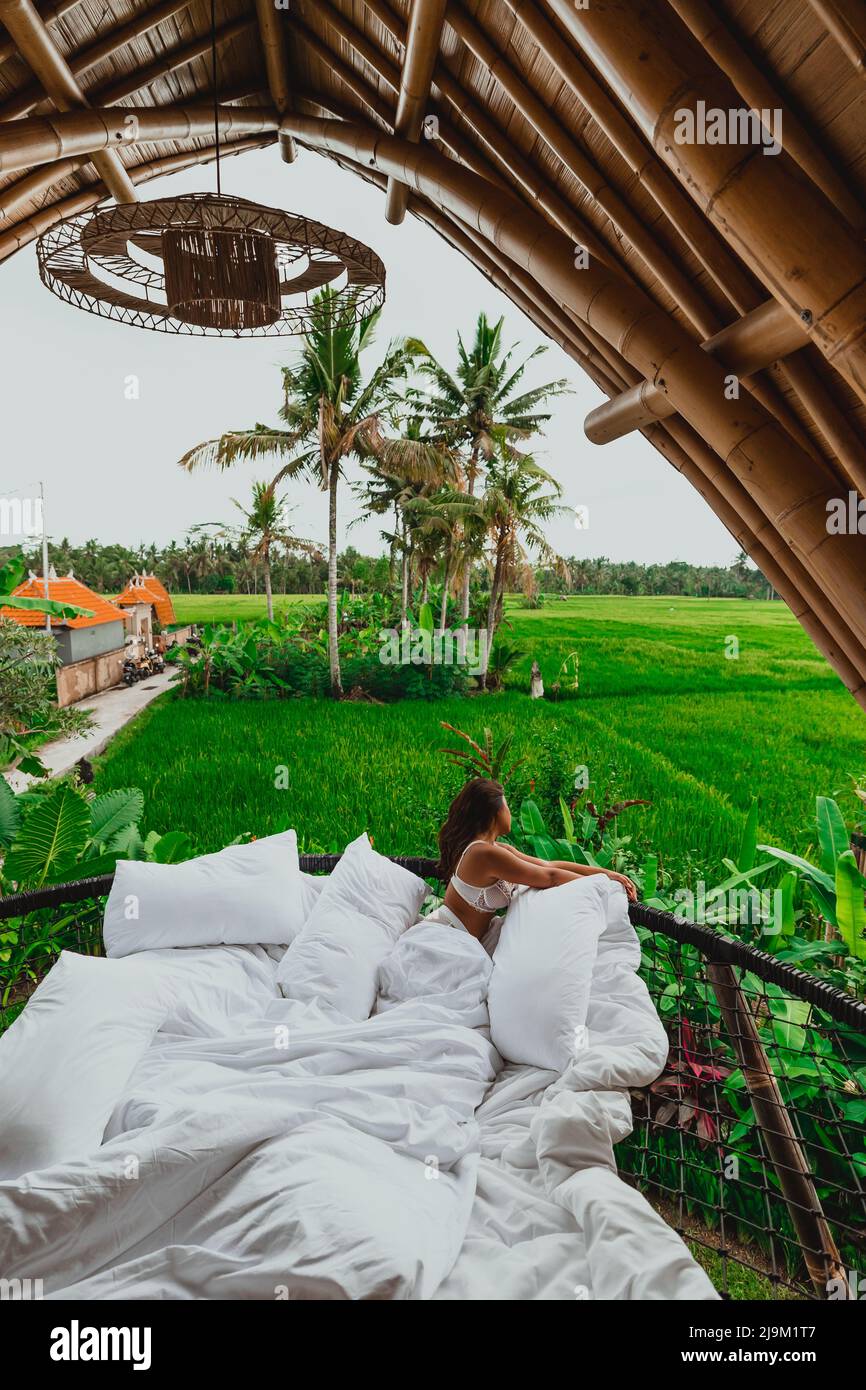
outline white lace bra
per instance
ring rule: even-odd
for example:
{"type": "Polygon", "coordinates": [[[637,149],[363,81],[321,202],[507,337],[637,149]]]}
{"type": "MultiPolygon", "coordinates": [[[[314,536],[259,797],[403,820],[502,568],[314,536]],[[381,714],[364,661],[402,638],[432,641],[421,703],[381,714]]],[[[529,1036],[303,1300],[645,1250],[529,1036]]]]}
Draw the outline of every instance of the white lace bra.
{"type": "MultiPolygon", "coordinates": [[[[460,897],[478,911],[492,913],[509,905],[517,885],[502,879],[497,880],[494,884],[483,887],[472,885],[459,878],[456,870],[451,879],[451,883],[460,897]]],[[[488,843],[480,840],[471,842],[465,847],[457,866],[458,870],[467,851],[474,843],[488,843]]]]}

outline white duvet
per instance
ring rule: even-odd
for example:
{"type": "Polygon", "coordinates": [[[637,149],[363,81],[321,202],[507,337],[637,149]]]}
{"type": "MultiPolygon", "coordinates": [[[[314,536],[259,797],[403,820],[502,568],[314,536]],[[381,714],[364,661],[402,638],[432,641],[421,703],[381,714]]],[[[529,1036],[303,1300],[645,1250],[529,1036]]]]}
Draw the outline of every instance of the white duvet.
{"type": "Polygon", "coordinates": [[[644,987],[635,974],[639,950],[631,927],[611,927],[600,939],[588,1019],[589,1043],[563,1075],[504,1063],[489,1039],[486,997],[492,960],[473,937],[440,923],[421,923],[404,934],[381,970],[375,1013],[363,1023],[335,1020],[333,1012],[280,997],[275,981],[277,950],[251,946],[159,950],[145,956],[166,972],[176,1005],[131,1077],[98,1149],[86,1158],[0,1183],[0,1277],[43,1280],[44,1297],[59,1299],[709,1299],[716,1293],[677,1235],[617,1176],[613,1145],[631,1129],[628,1089],[657,1077],[667,1053],[666,1037],[644,987]]]}

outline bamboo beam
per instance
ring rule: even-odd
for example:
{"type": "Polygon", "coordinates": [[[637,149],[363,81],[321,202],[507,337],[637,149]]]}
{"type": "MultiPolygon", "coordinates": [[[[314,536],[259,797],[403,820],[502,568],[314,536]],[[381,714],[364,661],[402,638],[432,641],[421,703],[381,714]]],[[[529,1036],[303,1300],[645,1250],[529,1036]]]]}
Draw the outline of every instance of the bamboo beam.
{"type": "MultiPolygon", "coordinates": [[[[87,94],[93,102],[103,106],[113,105],[149,86],[154,82],[185,66],[211,51],[212,37],[209,31],[186,44],[165,52],[151,64],[136,69],[120,78],[91,89],[87,94]]],[[[215,39],[217,48],[244,35],[257,22],[253,16],[245,16],[217,28],[215,39]]]]}
{"type": "Polygon", "coordinates": [[[364,128],[310,118],[288,117],[289,127],[297,138],[316,147],[347,155],[409,182],[412,187],[478,229],[528,272],[565,308],[598,329],[640,371],[666,389],[679,413],[692,423],[739,480],[824,589],[861,643],[866,637],[866,537],[828,534],[826,516],[839,491],[833,475],[799,448],[760,404],[749,397],[733,402],[725,399],[724,369],[694,343],[686,330],[617,272],[591,263],[576,274],[572,245],[524,205],[430,149],[364,128]]]}
{"type": "MultiPolygon", "coordinates": [[[[99,181],[36,213],[7,232],[0,234],[0,263],[36,239],[52,226],[65,219],[89,211],[110,196],[105,186],[99,181]]],[[[129,168],[128,172],[135,185],[208,161],[216,156],[216,145],[162,157],[129,168]]],[[[249,137],[227,144],[219,144],[220,159],[276,142],[276,132],[260,137],[249,137]]]]}
{"type": "MultiPolygon", "coordinates": [[[[300,40],[348,89],[365,108],[374,114],[389,133],[394,130],[395,112],[382,97],[351,68],[299,18],[293,20],[293,37],[300,40]]],[[[439,137],[442,144],[467,166],[483,177],[505,188],[505,184],[494,167],[478,151],[475,146],[444,117],[439,117],[439,137]]],[[[343,107],[341,103],[329,95],[306,93],[305,100],[323,111],[351,121],[363,118],[363,113],[343,107]]]]}
{"type": "Polygon", "coordinates": [[[532,91],[513,67],[495,47],[456,0],[448,0],[447,22],[477,60],[484,65],[521,114],[632,246],[649,271],[686,315],[702,339],[711,336],[718,326],[718,320],[690,280],[676,265],[639,218],[583,152],[541,99],[532,91]]]}
{"type": "Polygon", "coordinates": [[[594,0],[588,9],[577,9],[567,0],[548,0],[550,7],[635,117],[640,127],[704,211],[776,298],[807,325],[811,338],[866,404],[866,247],[853,231],[841,222],[835,208],[784,150],[768,158],[755,145],[690,143],[681,138],[689,133],[684,117],[690,114],[697,128],[706,110],[739,110],[743,106],[734,85],[708,59],[689,31],[655,0],[647,0],[638,7],[615,0],[594,0]],[[650,52],[654,61],[641,61],[650,52]]]}
{"type": "Polygon", "coordinates": [[[866,497],[866,454],[863,443],[851,426],[811,364],[806,353],[802,351],[788,357],[784,363],[784,370],[792,387],[797,393],[829,447],[835,454],[846,482],[866,497]]]}
{"type": "MultiPolygon", "coordinates": [[[[717,454],[684,419],[676,416],[655,427],[647,427],[646,434],[660,428],[687,452],[707,484],[725,500],[755,537],[756,544],[748,552],[770,578],[770,571],[763,568],[767,555],[789,580],[788,587],[801,596],[822,626],[833,644],[819,648],[845,681],[845,676],[834,653],[840,652],[859,674],[861,681],[866,681],[866,646],[852,630],[846,618],[828,598],[811,571],[791,548],[778,526],[773,525],[740,481],[717,454]]],[[[861,705],[866,709],[866,696],[849,685],[861,705]]],[[[791,605],[796,617],[801,615],[797,605],[791,605]]]]}
{"type": "MultiPolygon", "coordinates": [[[[802,347],[806,340],[805,332],[775,300],[770,300],[701,344],[704,350],[717,357],[732,374],[745,378],[802,347]]],[[[643,381],[623,395],[592,411],[586,418],[584,425],[586,436],[595,444],[607,444],[634,430],[667,417],[674,413],[664,392],[650,381],[643,381]]]]}
{"type": "MultiPolygon", "coordinates": [[[[284,30],[281,17],[282,11],[276,8],[273,0],[255,0],[257,21],[265,60],[269,88],[273,103],[280,115],[291,109],[291,93],[288,80],[288,56],[284,30]]],[[[290,136],[281,134],[279,142],[282,160],[290,164],[295,161],[296,153],[293,140],[290,136]]]]}
{"type": "Polygon", "coordinates": [[[704,49],[727,75],[753,110],[780,110],[782,114],[780,140],[786,150],[854,228],[862,232],[866,226],[866,211],[843,178],[779,92],[752,60],[726,24],[724,16],[704,0],[669,0],[672,6],[704,49]]]}
{"type": "MultiPolygon", "coordinates": [[[[52,25],[83,3],[83,0],[53,0],[53,2],[39,8],[38,12],[44,24],[48,26],[52,25]]],[[[0,39],[0,64],[17,54],[17,47],[13,39],[9,37],[0,39]]]]}
{"type": "MultiPolygon", "coordinates": [[[[620,113],[610,98],[531,0],[506,0],[510,10],[519,20],[577,100],[581,102],[654,199],[679,234],[740,313],[756,308],[759,297],[751,280],[692,203],[685,196],[655,154],[620,113]]],[[[815,445],[773,382],[756,376],[748,382],[749,391],[770,410],[800,445],[814,454],[815,445]]],[[[383,0],[367,0],[368,6],[384,24],[389,12],[383,0]]],[[[833,437],[838,440],[845,436],[845,426],[836,415],[833,437]]],[[[848,448],[847,477],[856,471],[851,461],[853,454],[848,448]]],[[[794,370],[786,364],[781,373],[790,380],[794,370]]],[[[812,404],[804,397],[804,404],[811,412],[812,404]]],[[[819,425],[825,438],[829,438],[828,430],[819,425]]]]}
{"type": "Polygon", "coordinates": [[[505,0],[506,5],[536,44],[574,98],[580,102],[626,163],[729,302],[741,313],[754,307],[756,300],[754,285],[737,260],[681,189],[652,149],[625,118],[573,49],[568,46],[532,0],[505,0]]]}
{"type": "Polygon", "coordinates": [[[33,173],[4,188],[0,193],[0,221],[8,226],[29,202],[47,192],[49,188],[76,173],[89,162],[85,157],[64,159],[40,168],[33,173]]]}
{"type": "Polygon", "coordinates": [[[866,14],[858,0],[809,0],[812,8],[825,27],[836,41],[861,78],[866,77],[866,14]]]}
{"type": "MultiPolygon", "coordinates": [[[[42,85],[58,111],[71,112],[87,107],[88,103],[67,64],[54,45],[48,30],[36,11],[31,0],[0,0],[0,18],[15,42],[23,58],[42,85]]],[[[91,161],[117,203],[135,202],[137,197],[134,186],[116,152],[109,149],[97,149],[91,161]]]]}
{"type": "MultiPolygon", "coordinates": [[[[66,61],[74,77],[80,78],[97,65],[121,51],[130,43],[146,34],[163,22],[189,6],[193,0],[165,0],[162,4],[147,10],[128,23],[118,26],[88,47],[66,55],[66,61]]],[[[43,101],[43,93],[39,84],[33,84],[17,92],[0,107],[0,120],[15,119],[30,113],[43,101]]]]}
{"type": "MultiPolygon", "coordinates": [[[[866,653],[863,670],[858,670],[808,603],[792,577],[790,564],[785,569],[777,557],[762,544],[746,524],[738,511],[707,477],[695,459],[664,425],[649,425],[642,430],[643,435],[699,493],[739,545],[757,565],[860,706],[866,710],[866,653]]],[[[789,561],[795,558],[788,552],[789,561]]]]}
{"type": "Polygon", "coordinates": [[[86,154],[96,165],[95,153],[104,151],[114,153],[115,148],[159,141],[203,138],[214,132],[215,113],[221,135],[261,133],[279,130],[279,117],[270,108],[218,107],[216,111],[202,104],[181,107],[133,108],[113,108],[108,111],[87,109],[50,117],[35,117],[0,128],[0,173],[8,173],[86,154]]]}
{"type": "MultiPolygon", "coordinates": [[[[435,71],[434,82],[454,114],[467,123],[496,162],[510,186],[516,180],[547,218],[578,246],[585,248],[602,263],[613,264],[613,259],[608,249],[571,206],[558,196],[514,147],[508,137],[465,93],[441,62],[435,71]]],[[[345,66],[330,47],[320,40],[296,18],[292,27],[311,47],[317,47],[323,62],[327,60],[361,100],[370,105],[373,96],[355,73],[350,81],[345,66]]],[[[399,73],[395,66],[366,39],[362,48],[352,48],[396,94],[399,90],[399,73]]],[[[382,0],[366,0],[367,6],[399,44],[405,43],[405,27],[399,23],[382,0]]],[[[351,27],[323,1],[321,12],[341,38],[345,38],[352,33],[351,27]]],[[[387,107],[376,92],[374,109],[388,128],[394,127],[387,107]]]]}
{"type": "MultiPolygon", "coordinates": [[[[415,141],[419,139],[425,114],[425,105],[430,98],[433,75],[439,52],[448,0],[412,0],[408,26],[394,131],[396,135],[415,141]]],[[[402,224],[405,216],[408,197],[406,186],[391,178],[387,187],[385,215],[387,220],[394,225],[402,224]]]]}

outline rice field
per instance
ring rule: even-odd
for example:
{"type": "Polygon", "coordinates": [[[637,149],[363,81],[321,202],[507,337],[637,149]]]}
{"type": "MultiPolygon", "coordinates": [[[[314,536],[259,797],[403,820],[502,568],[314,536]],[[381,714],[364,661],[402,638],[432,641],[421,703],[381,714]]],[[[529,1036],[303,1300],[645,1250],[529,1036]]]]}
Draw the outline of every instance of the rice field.
{"type": "MultiPolygon", "coordinates": [[[[802,853],[810,847],[815,794],[835,794],[852,822],[859,804],[851,793],[852,778],[866,772],[866,719],[783,604],[704,599],[571,597],[530,611],[513,601],[504,638],[523,652],[503,694],[384,706],[299,699],[262,703],[161,699],[115,739],[97,767],[98,788],[136,784],[146,792],[147,829],[188,829],[201,850],[217,849],[242,832],[264,835],[285,824],[296,825],[311,850],[340,846],[366,828],[384,853],[429,852],[448,801],[460,785],[460,774],[437,750],[449,741],[439,723],[443,719],[479,737],[487,725],[497,738],[514,732],[514,757],[526,759],[514,777],[512,801],[531,791],[550,806],[572,785],[575,768],[587,767],[592,799],[647,798],[653,805],[631,811],[620,820],[619,833],[633,833],[636,847],[657,848],[675,873],[695,862],[712,868],[735,849],[752,796],[758,796],[763,837],[802,853]],[[536,657],[548,688],[571,651],[580,654],[578,695],[557,703],[528,700],[528,667],[536,657]]],[[[249,619],[264,611],[264,600],[243,596],[176,596],[178,620],[249,619]]],[[[311,601],[291,595],[277,605],[311,601]]]]}

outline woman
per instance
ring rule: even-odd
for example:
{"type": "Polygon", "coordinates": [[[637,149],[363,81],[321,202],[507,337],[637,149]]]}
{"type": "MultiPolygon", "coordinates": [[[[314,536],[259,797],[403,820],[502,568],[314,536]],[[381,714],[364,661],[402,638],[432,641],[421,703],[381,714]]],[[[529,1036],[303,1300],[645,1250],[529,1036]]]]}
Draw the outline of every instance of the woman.
{"type": "Polygon", "coordinates": [[[453,801],[439,835],[440,858],[437,873],[447,887],[443,905],[435,915],[479,939],[485,934],[495,913],[509,904],[516,887],[549,888],[567,883],[578,877],[600,873],[623,885],[629,898],[636,900],[636,887],[628,877],[611,871],[566,861],[548,861],[535,858],[497,841],[511,829],[511,815],[502,786],[497,782],[483,777],[468,782],[453,801]]]}

